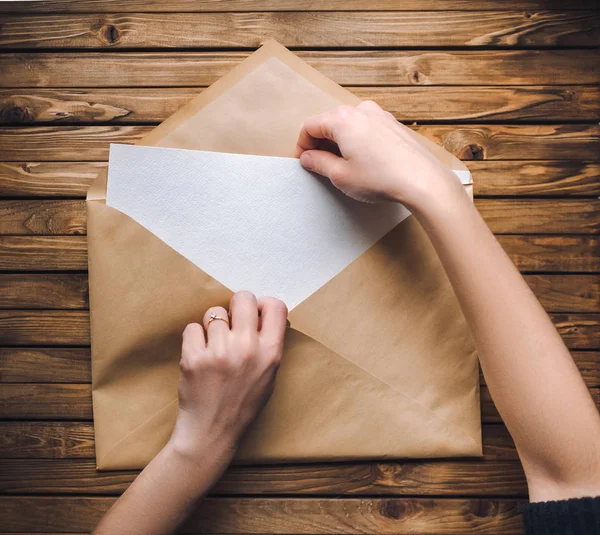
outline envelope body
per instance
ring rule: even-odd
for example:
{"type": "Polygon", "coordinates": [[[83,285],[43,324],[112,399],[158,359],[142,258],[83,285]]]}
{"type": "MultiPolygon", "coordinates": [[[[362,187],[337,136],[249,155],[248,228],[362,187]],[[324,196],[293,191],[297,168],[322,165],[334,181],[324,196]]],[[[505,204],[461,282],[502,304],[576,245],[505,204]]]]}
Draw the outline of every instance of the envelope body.
{"type": "MultiPolygon", "coordinates": [[[[478,362],[472,339],[452,289],[432,245],[414,217],[410,216],[341,272],[291,311],[283,358],[273,396],[244,437],[235,461],[246,464],[370,459],[481,456],[478,362]]],[[[176,418],[181,334],[187,323],[200,321],[208,307],[219,305],[227,307],[232,292],[124,214],[106,205],[106,173],[98,177],[87,194],[93,401],[98,469],[132,469],[144,467],[168,440],[176,418]]],[[[269,42],[146,136],[141,145],[273,156],[294,156],[296,139],[306,117],[346,104],[358,104],[359,99],[309,66],[276,42],[269,42]]],[[[465,172],[464,164],[435,144],[418,136],[447,167],[465,172]]]]}

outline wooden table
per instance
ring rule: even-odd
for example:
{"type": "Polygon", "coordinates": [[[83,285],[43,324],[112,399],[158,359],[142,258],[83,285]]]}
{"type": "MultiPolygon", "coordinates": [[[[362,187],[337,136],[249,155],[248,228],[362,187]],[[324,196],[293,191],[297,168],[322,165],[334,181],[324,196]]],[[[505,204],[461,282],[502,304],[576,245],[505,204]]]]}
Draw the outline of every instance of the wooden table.
{"type": "MultiPolygon", "coordinates": [[[[90,530],[135,476],[133,472],[95,472],[91,404],[84,195],[93,177],[105,167],[109,142],[132,143],[233,67],[269,36],[277,39],[328,76],[365,98],[375,99],[399,118],[467,161],[474,178],[477,207],[545,307],[562,334],[597,402],[600,394],[599,279],[600,176],[599,79],[599,14],[591,0],[568,3],[572,11],[556,11],[565,3],[558,0],[369,0],[296,1],[290,0],[198,0],[59,0],[0,4],[0,215],[0,532],[82,533],[90,530]]],[[[318,534],[324,533],[521,534],[518,506],[528,495],[514,446],[491,401],[482,378],[483,459],[311,465],[230,470],[192,522],[188,532],[318,534]]]]}

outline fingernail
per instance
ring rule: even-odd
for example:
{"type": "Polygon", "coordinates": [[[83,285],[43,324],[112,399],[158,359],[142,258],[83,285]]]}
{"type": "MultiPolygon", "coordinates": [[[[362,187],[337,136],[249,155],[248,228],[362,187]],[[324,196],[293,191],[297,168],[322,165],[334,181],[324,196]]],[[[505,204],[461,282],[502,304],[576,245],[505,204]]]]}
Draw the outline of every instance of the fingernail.
{"type": "Polygon", "coordinates": [[[310,169],[312,168],[312,158],[310,154],[305,152],[301,155],[301,163],[305,168],[310,169]]]}

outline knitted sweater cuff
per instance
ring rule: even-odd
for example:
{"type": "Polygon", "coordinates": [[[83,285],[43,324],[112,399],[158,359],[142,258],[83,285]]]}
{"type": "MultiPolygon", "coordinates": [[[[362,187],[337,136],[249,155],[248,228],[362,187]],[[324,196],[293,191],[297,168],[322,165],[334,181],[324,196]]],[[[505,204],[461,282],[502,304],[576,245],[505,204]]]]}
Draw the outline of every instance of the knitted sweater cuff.
{"type": "Polygon", "coordinates": [[[525,530],[528,535],[600,535],[600,497],[590,498],[579,498],[557,501],[530,503],[522,506],[523,518],[525,530]]]}

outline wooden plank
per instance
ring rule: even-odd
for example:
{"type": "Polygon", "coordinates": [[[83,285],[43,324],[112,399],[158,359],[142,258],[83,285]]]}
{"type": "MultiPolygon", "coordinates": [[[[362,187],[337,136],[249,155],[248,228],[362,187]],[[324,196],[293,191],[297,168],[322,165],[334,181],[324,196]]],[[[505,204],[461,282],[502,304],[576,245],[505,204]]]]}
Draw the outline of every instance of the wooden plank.
{"type": "MultiPolygon", "coordinates": [[[[600,199],[566,199],[556,200],[524,199],[519,200],[477,199],[475,205],[494,234],[597,234],[600,230],[600,199]]],[[[12,201],[0,201],[0,235],[80,235],[86,233],[86,209],[85,202],[81,200],[16,200],[12,201]]]]}
{"type": "MultiPolygon", "coordinates": [[[[569,160],[586,160],[597,161],[600,157],[600,125],[563,124],[557,125],[419,125],[410,127],[442,146],[460,158],[466,160],[546,159],[569,160]]],[[[133,144],[137,142],[153,128],[148,126],[42,126],[38,127],[0,127],[0,160],[5,161],[40,160],[94,161],[108,159],[109,143],[133,144]]]]}
{"type": "MultiPolygon", "coordinates": [[[[599,50],[541,50],[451,51],[417,50],[411,51],[367,50],[363,51],[297,51],[299,56],[325,75],[342,85],[373,86],[455,85],[462,86],[485,85],[491,86],[504,85],[516,86],[570,84],[596,84],[600,83],[599,50]]],[[[100,54],[79,51],[76,55],[66,52],[40,53],[0,53],[0,87],[61,87],[80,88],[165,86],[192,87],[205,87],[215,82],[248,56],[248,52],[108,52],[100,54]]]]}
{"type": "Polygon", "coordinates": [[[0,128],[0,159],[7,161],[17,161],[30,159],[53,160],[108,160],[109,143],[119,143],[132,144],[137,142],[153,128],[145,126],[127,126],[53,127],[12,127],[0,128]]]}
{"type": "MultiPolygon", "coordinates": [[[[68,0],[39,0],[35,2],[26,1],[0,2],[0,13],[109,13],[118,12],[122,13],[137,12],[230,12],[275,11],[297,11],[299,6],[295,0],[229,0],[225,1],[205,0],[137,0],[79,0],[75,2],[68,0]]],[[[517,9],[533,10],[546,9],[563,9],[565,5],[563,0],[480,0],[475,4],[469,0],[382,0],[373,0],[368,3],[369,10],[398,10],[402,11],[423,10],[438,11],[474,9],[478,10],[517,9]]],[[[365,0],[329,0],[325,2],[314,0],[306,0],[301,6],[304,10],[315,11],[361,11],[365,9],[365,0]]],[[[598,5],[592,0],[580,0],[568,5],[569,9],[594,9],[598,5]]]]}
{"type": "MultiPolygon", "coordinates": [[[[592,162],[546,161],[516,161],[469,161],[468,166],[472,174],[474,183],[474,192],[476,196],[498,196],[503,195],[518,196],[522,195],[537,196],[552,196],[587,195],[600,196],[600,165],[592,162]]],[[[29,182],[24,178],[26,190],[32,189],[36,186],[29,186],[29,182]]],[[[2,187],[2,178],[0,173],[0,192],[2,187]]]]}
{"type": "Polygon", "coordinates": [[[0,308],[41,309],[84,309],[88,307],[88,283],[87,276],[82,274],[41,274],[5,273],[0,275],[0,308]]]}
{"type": "Polygon", "coordinates": [[[506,125],[472,126],[425,125],[412,128],[439,144],[461,159],[469,160],[538,159],[582,159],[597,160],[600,156],[600,127],[579,125],[532,125],[528,126],[506,125]]]}
{"type": "MultiPolygon", "coordinates": [[[[0,426],[0,458],[45,459],[51,458],[58,459],[91,459],[95,458],[94,441],[94,428],[92,422],[12,421],[1,421],[0,426]]],[[[505,451],[510,450],[509,441],[498,438],[505,447],[505,451]]]]}
{"type": "MultiPolygon", "coordinates": [[[[0,398],[4,400],[0,408],[0,418],[15,420],[21,419],[83,421],[92,420],[91,384],[42,384],[0,383],[0,398]]],[[[486,423],[500,423],[501,419],[491,398],[488,389],[484,385],[481,389],[481,405],[482,421],[486,423]]],[[[595,387],[589,390],[596,404],[600,405],[600,389],[595,387]]]]}
{"type": "MultiPolygon", "coordinates": [[[[600,258],[597,253],[600,243],[598,236],[547,236],[525,235],[501,235],[497,238],[511,259],[521,271],[538,272],[600,272],[600,258]]],[[[87,245],[85,236],[0,236],[0,270],[21,271],[66,271],[87,269],[87,245]]]]}
{"type": "MultiPolygon", "coordinates": [[[[60,274],[0,273],[0,309],[88,309],[87,276],[83,274],[60,274]]],[[[597,312],[600,308],[600,275],[566,274],[528,274],[524,277],[544,307],[547,312],[597,312]]]]}
{"type": "Polygon", "coordinates": [[[550,317],[562,338],[566,346],[571,349],[595,349],[600,347],[600,315],[596,314],[582,315],[584,314],[550,314],[550,317]]]}
{"type": "Polygon", "coordinates": [[[316,12],[312,11],[231,13],[188,13],[86,14],[5,15],[0,30],[0,48],[19,49],[50,48],[60,49],[79,48],[105,49],[110,48],[256,48],[269,39],[275,39],[290,48],[325,47],[436,47],[546,47],[550,46],[571,47],[596,46],[600,44],[600,13],[594,10],[522,12],[524,11],[388,11],[384,13],[369,11],[316,12]]]}
{"type": "MultiPolygon", "coordinates": [[[[91,383],[91,360],[89,348],[0,348],[0,382],[21,383],[91,383]]],[[[587,364],[590,359],[586,359],[587,364]]]]}
{"type": "MultiPolygon", "coordinates": [[[[498,496],[527,497],[527,487],[521,464],[515,461],[456,460],[443,462],[408,461],[400,463],[318,464],[265,467],[235,467],[230,469],[211,491],[211,495],[271,495],[284,494],[324,496],[360,495],[395,496],[409,495],[418,496],[498,496]]],[[[63,494],[118,495],[125,491],[139,473],[135,471],[97,472],[94,460],[80,459],[0,459],[0,494],[63,494]]]]}
{"type": "MultiPolygon", "coordinates": [[[[530,121],[535,120],[564,122],[597,120],[599,116],[600,88],[591,86],[470,87],[467,99],[463,88],[443,86],[425,86],[421,87],[349,87],[348,89],[363,99],[374,100],[402,121],[467,121],[471,122],[500,121],[530,121]]],[[[160,123],[203,90],[195,88],[128,88],[75,90],[67,89],[33,89],[0,89],[0,124],[30,124],[38,122],[63,124],[94,123],[132,124],[137,122],[160,123]]]]}
{"type": "MultiPolygon", "coordinates": [[[[0,197],[4,198],[17,197],[71,197],[84,198],[92,181],[99,173],[107,168],[107,162],[0,162],[0,197]]],[[[595,174],[584,170],[580,175],[583,179],[582,187],[585,191],[589,189],[585,184],[589,174],[595,174]]],[[[578,190],[577,183],[573,186],[578,190]]]]}
{"type": "MultiPolygon", "coordinates": [[[[600,230],[600,199],[572,200],[512,199],[508,200],[476,199],[475,204],[478,210],[490,229],[496,234],[597,234],[600,230]]],[[[75,221],[69,227],[74,233],[75,221]]]]}
{"type": "MultiPolygon", "coordinates": [[[[594,162],[566,161],[541,161],[515,160],[513,161],[469,161],[468,166],[473,176],[475,195],[479,197],[490,196],[536,196],[540,197],[573,196],[600,196],[600,164],[594,162]]],[[[55,197],[84,198],[91,183],[98,173],[106,168],[106,162],[33,162],[0,162],[0,196],[6,199],[13,197],[24,198],[55,197]]]]}
{"type": "Polygon", "coordinates": [[[0,201],[0,235],[26,235],[30,234],[41,235],[81,235],[86,234],[86,203],[82,200],[60,200],[28,201],[17,200],[13,201],[0,201]]]}
{"type": "Polygon", "coordinates": [[[11,345],[38,345],[45,346],[50,345],[85,346],[90,344],[89,321],[89,313],[85,311],[18,311],[0,311],[0,340],[2,344],[11,345]]]}
{"type": "Polygon", "coordinates": [[[43,271],[66,270],[87,270],[87,247],[86,238],[82,236],[68,236],[64,237],[56,236],[0,236],[0,270],[15,270],[24,271],[39,270],[43,271]]]}
{"type": "Polygon", "coordinates": [[[40,419],[63,420],[92,420],[91,384],[0,384],[0,398],[3,402],[0,406],[0,419],[40,419]]]}
{"type": "MultiPolygon", "coordinates": [[[[522,535],[522,521],[519,510],[522,500],[508,499],[372,498],[208,498],[182,528],[181,533],[215,534],[220,533],[243,534],[315,535],[328,533],[345,534],[364,534],[377,532],[382,535],[408,535],[425,534],[432,535],[476,532],[481,535],[522,535]]],[[[3,511],[3,529],[10,532],[91,531],[114,502],[113,497],[59,497],[5,496],[0,499],[0,507],[3,511]]]]}
{"type": "MultiPolygon", "coordinates": [[[[0,458],[43,459],[95,459],[94,440],[94,430],[92,422],[31,421],[1,421],[0,426],[0,458]]],[[[519,459],[513,441],[504,425],[492,424],[483,424],[482,429],[482,436],[484,455],[484,459],[488,461],[514,461],[519,459]]]]}

